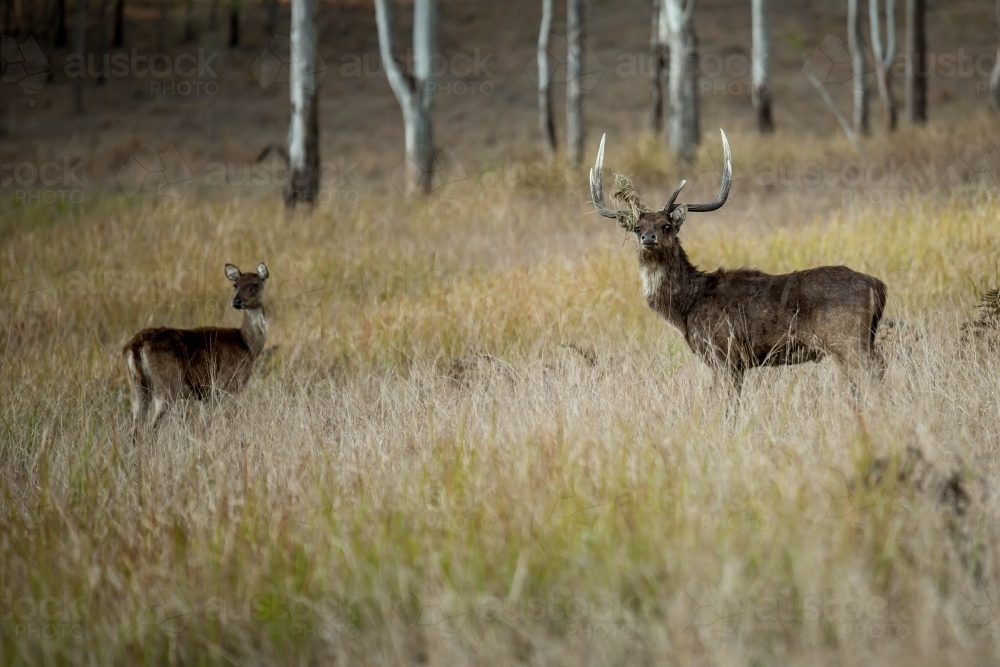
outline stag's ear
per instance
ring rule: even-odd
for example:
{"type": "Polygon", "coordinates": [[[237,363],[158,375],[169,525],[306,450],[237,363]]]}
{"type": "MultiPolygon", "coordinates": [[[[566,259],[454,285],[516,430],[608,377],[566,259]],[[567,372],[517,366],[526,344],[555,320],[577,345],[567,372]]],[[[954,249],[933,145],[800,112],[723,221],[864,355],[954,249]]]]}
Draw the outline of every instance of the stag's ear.
{"type": "Polygon", "coordinates": [[[236,283],[239,278],[240,278],[241,274],[240,270],[234,265],[230,264],[225,264],[225,275],[231,282],[236,283]]]}
{"type": "Polygon", "coordinates": [[[257,274],[263,281],[267,281],[269,275],[268,270],[265,264],[262,262],[257,265],[257,274]]]}
{"type": "Polygon", "coordinates": [[[670,214],[672,225],[678,231],[684,222],[685,222],[687,213],[687,204],[680,204],[670,214]]]}

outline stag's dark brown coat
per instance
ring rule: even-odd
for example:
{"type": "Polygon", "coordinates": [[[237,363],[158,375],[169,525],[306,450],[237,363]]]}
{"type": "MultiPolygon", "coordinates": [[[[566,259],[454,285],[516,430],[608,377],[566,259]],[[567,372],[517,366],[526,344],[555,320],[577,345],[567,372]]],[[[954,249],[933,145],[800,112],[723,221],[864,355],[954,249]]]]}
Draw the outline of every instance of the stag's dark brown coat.
{"type": "Polygon", "coordinates": [[[600,172],[603,159],[603,138],[595,167],[591,174],[591,191],[596,208],[604,216],[617,218],[620,224],[637,235],[640,272],[646,304],[681,332],[692,351],[717,370],[726,372],[738,393],[747,368],[793,364],[833,357],[852,379],[860,373],[880,375],[882,363],[875,349],[875,336],[886,302],[886,286],[880,280],[842,266],[826,266],[774,276],[752,269],[701,271],[688,260],[677,235],[689,212],[705,212],[719,209],[727,199],[731,177],[731,157],[724,133],[725,162],[722,183],[717,201],[704,205],[673,204],[684,182],[678,186],[663,209],[654,211],[638,204],[635,211],[614,211],[604,206],[600,172]]]}

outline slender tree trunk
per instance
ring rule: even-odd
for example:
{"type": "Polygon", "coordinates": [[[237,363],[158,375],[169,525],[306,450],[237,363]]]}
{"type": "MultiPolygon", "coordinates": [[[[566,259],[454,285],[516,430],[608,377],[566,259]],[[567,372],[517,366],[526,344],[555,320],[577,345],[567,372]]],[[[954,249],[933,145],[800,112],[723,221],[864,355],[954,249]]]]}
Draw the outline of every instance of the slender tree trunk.
{"type": "Polygon", "coordinates": [[[389,0],[375,0],[377,25],[381,58],[388,82],[402,109],[406,149],[406,193],[431,191],[433,181],[433,153],[431,112],[434,86],[432,61],[437,49],[437,9],[436,0],[414,0],[413,38],[413,73],[408,78],[395,58],[395,37],[391,4],[389,0]]]}
{"type": "Polygon", "coordinates": [[[552,75],[549,65],[549,57],[548,50],[553,12],[553,0],[542,0],[542,16],[537,47],[539,120],[540,129],[546,153],[551,157],[555,153],[557,146],[553,115],[551,90],[550,86],[552,75]]]}
{"type": "Polygon", "coordinates": [[[113,29],[112,46],[119,47],[123,45],[124,23],[124,10],[125,0],[115,0],[113,29]]]}
{"type": "Polygon", "coordinates": [[[666,71],[667,57],[669,50],[668,44],[669,38],[665,0],[653,0],[652,9],[650,54],[651,62],[651,93],[650,130],[657,136],[663,128],[664,108],[664,76],[666,71]]]}
{"type": "Polygon", "coordinates": [[[693,157],[700,140],[697,80],[698,60],[696,36],[693,27],[693,12],[696,0],[667,0],[667,14],[670,36],[669,109],[668,131],[670,148],[679,156],[688,159],[693,157]]]}
{"type": "Polygon", "coordinates": [[[434,173],[433,168],[433,143],[431,117],[434,84],[433,75],[433,59],[437,51],[437,0],[414,0],[413,36],[414,68],[415,107],[412,114],[414,126],[411,143],[408,151],[413,157],[407,162],[412,172],[410,179],[417,189],[427,193],[431,190],[434,173]]]}
{"type": "Polygon", "coordinates": [[[751,94],[753,106],[756,112],[758,129],[761,134],[768,134],[774,131],[771,109],[770,80],[769,76],[771,43],[767,10],[767,0],[752,0],[751,4],[752,18],[752,81],[751,94]]]}
{"type": "Polygon", "coordinates": [[[58,48],[66,46],[68,42],[68,38],[66,24],[66,0],[55,0],[53,11],[53,47],[58,48]]]}
{"type": "Polygon", "coordinates": [[[185,11],[183,37],[184,42],[187,43],[193,42],[196,38],[194,24],[194,0],[185,0],[185,11]]]}
{"type": "MultiPolygon", "coordinates": [[[[990,77],[990,108],[996,112],[1000,113],[1000,39],[998,39],[998,44],[996,61],[990,77]]],[[[997,0],[996,7],[996,16],[998,28],[1000,28],[1000,0],[997,0]]]]}
{"type": "Polygon", "coordinates": [[[73,50],[80,58],[83,65],[82,70],[74,81],[74,112],[82,116],[85,112],[84,99],[84,83],[86,75],[86,46],[85,42],[87,25],[87,0],[77,0],[74,21],[74,41],[73,50]]]}
{"type": "Polygon", "coordinates": [[[267,38],[269,39],[277,34],[278,14],[279,4],[278,0],[268,0],[267,10],[266,33],[267,38]]]}
{"type": "Polygon", "coordinates": [[[17,36],[20,30],[21,18],[20,8],[18,4],[18,0],[6,0],[4,4],[5,8],[4,34],[10,36],[17,36]]]}
{"type": "Polygon", "coordinates": [[[873,56],[875,63],[879,94],[882,102],[886,128],[891,132],[895,130],[897,121],[896,108],[891,89],[891,80],[889,76],[889,70],[895,57],[896,46],[895,31],[895,0],[886,0],[885,14],[886,28],[886,41],[884,50],[882,44],[880,26],[880,13],[879,0],[869,0],[869,18],[873,56]]]}
{"type": "Polygon", "coordinates": [[[582,88],[583,62],[582,44],[584,37],[584,0],[567,0],[567,92],[566,96],[567,116],[566,128],[567,132],[567,157],[572,164],[580,164],[582,159],[584,135],[583,118],[583,92],[582,88]]]}
{"type": "Polygon", "coordinates": [[[158,22],[157,33],[158,51],[163,54],[166,49],[166,45],[169,10],[169,0],[160,0],[160,17],[158,22]]]}
{"type": "Polygon", "coordinates": [[[853,127],[856,135],[867,135],[869,131],[867,82],[865,80],[865,55],[861,37],[861,14],[858,7],[859,0],[848,0],[848,14],[847,21],[848,45],[852,66],[852,85],[854,105],[853,112],[853,127]]]}
{"type": "Polygon", "coordinates": [[[104,84],[107,73],[104,63],[107,52],[107,0],[100,0],[98,8],[98,31],[97,56],[100,60],[100,69],[97,76],[96,84],[100,86],[104,84]]]}
{"type": "Polygon", "coordinates": [[[927,59],[925,25],[925,0],[907,0],[906,9],[906,40],[907,62],[904,95],[907,120],[913,124],[922,124],[927,122],[927,59]]]}
{"type": "Polygon", "coordinates": [[[238,0],[234,0],[231,5],[230,10],[230,28],[229,47],[232,48],[238,47],[240,42],[240,5],[238,0]]]}
{"type": "Polygon", "coordinates": [[[314,206],[319,190],[319,159],[318,80],[316,67],[317,41],[317,18],[318,0],[292,0],[290,97],[291,111],[288,139],[288,158],[289,178],[285,190],[285,204],[289,209],[300,203],[314,206]]]}

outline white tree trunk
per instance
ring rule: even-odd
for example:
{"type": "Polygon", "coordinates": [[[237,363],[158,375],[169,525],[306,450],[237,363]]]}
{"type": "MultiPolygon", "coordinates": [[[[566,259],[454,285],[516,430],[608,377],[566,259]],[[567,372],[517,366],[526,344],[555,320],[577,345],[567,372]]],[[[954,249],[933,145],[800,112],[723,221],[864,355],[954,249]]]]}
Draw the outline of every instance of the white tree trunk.
{"type": "Polygon", "coordinates": [[[582,88],[583,64],[582,43],[584,36],[584,0],[567,0],[567,101],[567,153],[569,161],[573,164],[578,164],[582,161],[583,141],[583,93],[582,88]]]}
{"type": "Polygon", "coordinates": [[[539,123],[545,149],[550,156],[555,153],[557,146],[553,116],[550,84],[552,75],[549,65],[549,57],[548,50],[553,12],[553,0],[542,0],[542,16],[537,47],[539,123]]]}
{"type": "Polygon", "coordinates": [[[288,137],[288,158],[289,178],[285,191],[285,205],[290,208],[299,203],[314,205],[318,194],[319,186],[319,147],[317,53],[317,32],[316,21],[318,0],[292,0],[291,35],[291,57],[290,88],[291,114],[288,137]]]}
{"type": "Polygon", "coordinates": [[[773,122],[771,110],[770,83],[769,75],[771,42],[766,0],[752,0],[751,4],[752,18],[752,83],[751,92],[752,102],[757,118],[758,130],[763,134],[771,133],[773,129],[773,122]]]}
{"type": "Polygon", "coordinates": [[[906,39],[907,63],[904,94],[907,119],[911,124],[921,124],[927,121],[927,61],[925,19],[925,0],[907,0],[906,11],[906,39]]]}
{"type": "Polygon", "coordinates": [[[861,16],[858,6],[859,0],[848,0],[847,32],[848,36],[848,47],[851,58],[852,65],[853,115],[853,128],[856,135],[867,135],[869,130],[868,111],[868,98],[865,78],[865,55],[861,37],[861,16]]]}
{"type": "Polygon", "coordinates": [[[434,86],[432,60],[437,50],[437,11],[436,0],[414,0],[413,40],[414,72],[409,78],[394,57],[395,49],[395,37],[392,10],[389,0],[375,0],[376,16],[381,58],[389,84],[401,107],[403,115],[406,157],[405,167],[407,194],[418,191],[430,192],[433,180],[433,151],[431,113],[434,86]]]}
{"type": "Polygon", "coordinates": [[[895,29],[895,0],[886,0],[885,16],[886,26],[886,42],[884,50],[881,38],[880,21],[880,5],[879,0],[869,0],[869,16],[872,50],[876,68],[876,75],[879,93],[883,107],[886,127],[890,132],[895,130],[897,121],[896,107],[891,90],[891,81],[889,77],[889,70],[895,57],[896,46],[895,29]]]}
{"type": "Polygon", "coordinates": [[[650,49],[652,86],[651,91],[651,104],[650,127],[653,133],[658,135],[663,126],[664,108],[664,84],[663,80],[669,49],[669,34],[666,15],[666,7],[665,0],[652,0],[652,11],[650,49]]]}
{"type": "Polygon", "coordinates": [[[696,39],[693,27],[693,13],[695,0],[667,0],[667,18],[670,37],[669,108],[668,134],[670,147],[679,156],[689,159],[693,156],[700,139],[697,80],[698,62],[696,39]]]}

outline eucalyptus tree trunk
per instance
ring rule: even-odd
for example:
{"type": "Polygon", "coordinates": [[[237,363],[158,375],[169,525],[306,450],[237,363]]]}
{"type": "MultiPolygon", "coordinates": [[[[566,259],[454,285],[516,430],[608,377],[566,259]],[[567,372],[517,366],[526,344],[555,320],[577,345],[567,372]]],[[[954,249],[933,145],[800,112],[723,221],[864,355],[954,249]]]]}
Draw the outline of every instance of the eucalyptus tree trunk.
{"type": "Polygon", "coordinates": [[[160,8],[160,16],[157,29],[158,51],[163,54],[166,49],[166,45],[169,11],[169,0],[159,0],[160,8]]]}
{"type": "Polygon", "coordinates": [[[667,4],[667,17],[670,39],[669,102],[668,136],[671,149],[678,155],[687,159],[692,158],[700,141],[697,80],[698,60],[696,38],[693,27],[693,15],[695,0],[665,0],[667,4]]]}
{"type": "Polygon", "coordinates": [[[107,51],[107,0],[100,0],[98,8],[98,20],[97,55],[100,60],[101,65],[97,77],[96,85],[103,85],[107,74],[106,68],[104,66],[104,57],[107,51]]]}
{"type": "Polygon", "coordinates": [[[240,45],[240,23],[241,5],[240,0],[232,0],[230,8],[230,22],[229,47],[234,48],[240,45]]]}
{"type": "Polygon", "coordinates": [[[183,37],[185,44],[194,41],[196,36],[194,26],[194,6],[195,0],[185,0],[185,12],[183,37]]]}
{"type": "Polygon", "coordinates": [[[907,63],[904,93],[904,101],[907,120],[913,124],[922,124],[927,122],[927,54],[925,24],[925,0],[907,0],[906,9],[906,39],[907,63]]]}
{"type": "Polygon", "coordinates": [[[889,71],[896,52],[895,19],[895,0],[886,0],[885,9],[886,33],[886,42],[883,50],[880,26],[880,0],[868,0],[871,43],[876,69],[876,75],[879,93],[883,106],[886,129],[891,132],[896,129],[897,119],[896,107],[892,95],[889,71]]]}
{"type": "Polygon", "coordinates": [[[74,21],[74,42],[73,47],[74,53],[78,55],[82,64],[81,70],[74,82],[74,112],[79,115],[85,114],[84,97],[84,84],[86,73],[86,46],[85,42],[86,36],[88,5],[86,0],[77,0],[74,21]]]}
{"type": "Polygon", "coordinates": [[[317,19],[318,0],[292,0],[292,10],[290,43],[291,51],[290,91],[291,113],[288,137],[288,158],[289,178],[286,185],[284,198],[286,207],[291,208],[300,203],[314,206],[319,190],[319,148],[317,50],[317,19]]]}
{"type": "Polygon", "coordinates": [[[116,0],[114,8],[114,16],[113,29],[112,46],[123,46],[124,26],[124,10],[125,0],[116,0]]]}
{"type": "Polygon", "coordinates": [[[664,85],[663,78],[666,70],[667,58],[669,51],[669,35],[666,14],[666,5],[665,0],[652,0],[651,34],[650,43],[651,75],[651,94],[650,129],[655,135],[659,134],[663,127],[664,107],[664,85]]]}
{"type": "Polygon", "coordinates": [[[278,14],[279,4],[279,0],[268,0],[267,11],[267,18],[265,27],[267,39],[269,39],[277,34],[278,14]]]}
{"type": "Polygon", "coordinates": [[[375,0],[376,16],[381,58],[388,82],[403,111],[406,158],[406,189],[408,194],[419,191],[430,192],[433,180],[433,151],[431,113],[434,87],[432,61],[437,49],[436,29],[437,19],[436,0],[414,0],[413,38],[413,72],[408,76],[395,58],[395,37],[391,4],[389,0],[375,0]]]}
{"type": "Polygon", "coordinates": [[[769,75],[771,42],[767,11],[767,0],[751,0],[752,22],[752,79],[751,96],[753,106],[756,112],[759,133],[766,134],[772,133],[774,128],[771,110],[770,81],[769,75]]]}
{"type": "Polygon", "coordinates": [[[68,39],[66,24],[66,0],[55,0],[53,7],[53,40],[52,45],[57,48],[62,47],[67,45],[68,39]]]}
{"type": "Polygon", "coordinates": [[[550,82],[553,76],[549,66],[548,51],[553,12],[553,0],[542,0],[542,16],[537,47],[538,85],[539,124],[546,153],[551,156],[555,153],[557,146],[553,116],[550,82]]]}
{"type": "Polygon", "coordinates": [[[856,135],[867,135],[869,131],[868,106],[868,97],[865,79],[865,55],[861,37],[861,16],[858,6],[859,0],[848,0],[847,32],[848,36],[848,48],[850,53],[852,68],[853,112],[853,129],[856,135]]]}
{"type": "Polygon", "coordinates": [[[584,0],[567,0],[567,92],[566,96],[567,118],[566,126],[567,136],[567,158],[573,164],[581,164],[583,149],[583,93],[582,89],[583,61],[582,44],[584,37],[584,0]]]}
{"type": "MultiPolygon", "coordinates": [[[[998,41],[997,57],[990,78],[990,106],[993,111],[1000,112],[1000,41],[998,41]]],[[[997,0],[996,7],[996,17],[999,29],[1000,27],[1000,0],[997,0]]]]}

